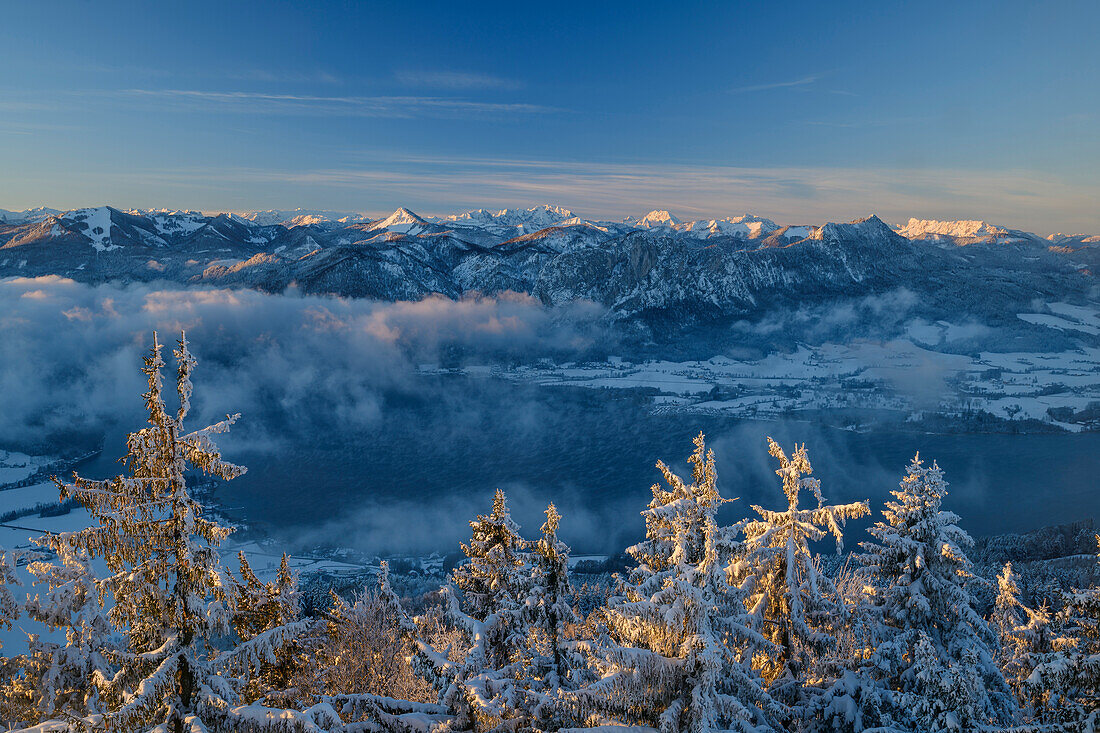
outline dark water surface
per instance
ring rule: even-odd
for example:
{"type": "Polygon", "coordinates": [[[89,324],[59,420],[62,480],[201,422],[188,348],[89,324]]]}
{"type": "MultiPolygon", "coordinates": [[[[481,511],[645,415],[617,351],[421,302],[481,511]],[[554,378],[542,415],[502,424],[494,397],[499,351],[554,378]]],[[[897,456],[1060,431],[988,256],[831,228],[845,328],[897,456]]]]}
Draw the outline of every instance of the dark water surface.
{"type": "MultiPolygon", "coordinates": [[[[341,545],[374,551],[452,550],[468,533],[467,520],[488,508],[492,490],[504,487],[527,536],[536,534],[546,502],[554,501],[564,515],[562,535],[578,551],[612,551],[641,536],[642,522],[638,514],[650,498],[649,486],[659,478],[653,464],[660,457],[685,475],[694,435],[703,430],[716,454],[722,495],[741,498],[724,510],[727,520],[746,515],[751,503],[777,508],[783,498],[764,436],[771,435],[789,450],[794,441],[805,442],[827,500],[835,502],[869,499],[876,514],[917,450],[927,460],[937,459],[951,486],[946,504],[973,535],[1021,531],[1100,515],[1100,434],[919,434],[889,430],[858,433],[800,421],[750,421],[709,416],[653,414],[646,399],[621,392],[543,388],[494,380],[461,380],[416,399],[402,398],[386,405],[378,422],[353,433],[313,428],[301,436],[286,428],[276,449],[261,449],[225,442],[227,458],[248,465],[249,473],[219,490],[218,499],[233,517],[298,546],[341,545]]],[[[91,474],[117,470],[105,459],[83,469],[91,474]]],[[[852,528],[849,544],[862,539],[862,524],[852,528]]]]}

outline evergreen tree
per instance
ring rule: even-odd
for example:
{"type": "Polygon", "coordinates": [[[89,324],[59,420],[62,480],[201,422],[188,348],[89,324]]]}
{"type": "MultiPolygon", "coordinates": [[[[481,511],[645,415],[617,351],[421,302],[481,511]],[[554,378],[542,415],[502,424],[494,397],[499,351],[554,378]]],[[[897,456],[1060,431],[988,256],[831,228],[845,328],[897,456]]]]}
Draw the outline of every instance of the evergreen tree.
{"type": "MultiPolygon", "coordinates": [[[[915,633],[916,642],[912,652],[913,663],[908,671],[913,685],[920,692],[903,697],[913,715],[916,731],[971,731],[990,726],[988,693],[984,688],[979,652],[973,648],[964,649],[955,664],[945,665],[941,655],[931,637],[922,630],[915,633]]],[[[1011,719],[1006,717],[1003,722],[1007,723],[1011,719]]]]}
{"type": "Polygon", "coordinates": [[[529,632],[530,666],[524,673],[530,687],[525,704],[529,711],[534,725],[543,730],[554,730],[567,724],[581,724],[584,720],[577,720],[575,698],[569,694],[585,681],[586,663],[571,635],[581,620],[569,601],[573,595],[569,577],[568,564],[569,548],[556,537],[561,517],[551,503],[546,510],[546,520],[541,529],[542,537],[534,544],[531,574],[523,609],[529,632]]]}
{"type": "Polygon", "coordinates": [[[846,612],[836,625],[836,641],[827,654],[821,656],[809,675],[822,689],[811,701],[803,716],[810,730],[820,730],[832,733],[859,733],[866,730],[895,730],[887,699],[891,694],[878,672],[869,662],[883,635],[877,612],[873,605],[873,597],[860,574],[853,569],[847,560],[833,581],[839,593],[835,603],[844,607],[846,612]]]}
{"type": "Polygon", "coordinates": [[[722,730],[755,731],[775,729],[788,712],[765,691],[763,682],[749,667],[752,656],[772,653],[775,647],[752,628],[741,587],[730,583],[741,550],[738,538],[741,526],[718,526],[716,513],[725,500],[718,491],[714,457],[699,434],[691,457],[692,481],[688,484],[661,461],[657,465],[668,487],[652,486],[653,498],[645,512],[646,540],[628,550],[639,564],[605,613],[610,636],[600,668],[603,677],[585,691],[602,713],[623,722],[658,725],[662,731],[700,732],[722,730]]]}
{"type": "Polygon", "coordinates": [[[470,523],[472,534],[471,542],[461,546],[469,561],[453,570],[451,587],[444,589],[448,618],[461,632],[460,662],[453,662],[446,651],[439,651],[423,640],[418,642],[419,670],[439,692],[439,704],[454,716],[457,729],[514,729],[528,726],[527,685],[524,674],[531,666],[530,632],[525,607],[531,572],[527,544],[518,533],[518,527],[511,518],[504,493],[497,489],[490,515],[480,515],[470,523]]]}
{"type": "Polygon", "coordinates": [[[886,699],[894,720],[922,731],[940,731],[965,726],[1002,725],[1012,720],[1015,707],[1013,697],[994,659],[995,636],[975,609],[968,585],[974,578],[965,550],[973,541],[957,524],[959,516],[941,509],[947,485],[937,464],[926,468],[917,455],[910,464],[893,501],[887,502],[883,519],[868,530],[877,541],[862,543],[863,553],[857,556],[865,580],[874,587],[873,601],[880,628],[867,664],[890,692],[886,699]]]}
{"type": "Polygon", "coordinates": [[[97,582],[100,594],[110,593],[114,603],[108,615],[115,628],[125,636],[126,643],[115,659],[117,670],[110,679],[96,680],[109,707],[107,722],[111,728],[128,730],[160,724],[159,729],[176,733],[201,730],[228,714],[235,690],[218,672],[211,640],[228,633],[234,599],[233,589],[216,550],[231,530],[203,517],[202,507],[189,493],[185,473],[189,466],[228,481],[244,473],[245,469],[222,460],[213,436],[227,431],[238,415],[193,432],[184,430],[184,420],[190,411],[192,392],[191,375],[196,363],[182,334],[175,352],[178,408],[173,415],[164,402],[161,372],[164,364],[155,332],[154,343],[142,367],[149,387],[144,396],[149,426],[127,436],[126,474],[108,480],[93,480],[74,475],[72,482],[56,480],[63,500],[74,498],[86,507],[97,524],[83,530],[59,536],[59,540],[104,560],[111,574],[97,582]]]}
{"type": "MultiPolygon", "coordinates": [[[[469,543],[460,545],[468,561],[453,570],[452,583],[461,594],[463,611],[479,621],[485,621],[491,614],[518,606],[519,593],[524,587],[523,577],[529,561],[528,544],[519,534],[518,525],[512,520],[504,492],[498,489],[494,495],[492,510],[489,515],[480,515],[470,523],[472,537],[469,543]]],[[[501,657],[507,657],[510,648],[506,637],[501,639],[493,651],[501,652],[501,657]]]]}
{"type": "Polygon", "coordinates": [[[772,695],[784,703],[798,709],[801,715],[808,715],[808,673],[830,649],[835,642],[834,636],[846,610],[831,579],[821,571],[810,550],[810,544],[830,534],[835,538],[838,553],[842,551],[843,527],[847,519],[860,517],[870,513],[866,502],[827,506],[820,490],[820,481],[809,477],[812,468],[804,445],[796,446],[789,457],[775,441],[768,437],[769,452],[781,464],[777,471],[789,506],[783,511],[772,511],[753,505],[760,518],[746,523],[744,554],[737,571],[748,594],[748,605],[754,625],[772,645],[772,652],[755,655],[754,664],[768,683],[772,695]],[[800,494],[807,490],[816,501],[815,509],[800,508],[800,494]]]}
{"type": "Polygon", "coordinates": [[[1027,617],[1026,622],[1016,627],[1008,636],[1008,649],[1005,655],[1004,673],[1017,697],[1023,720],[1041,725],[1076,722],[1085,717],[1085,711],[1078,706],[1079,700],[1074,699],[1074,684],[1078,667],[1075,657],[1076,645],[1073,639],[1065,635],[1045,603],[1037,609],[1023,607],[1027,617]]]}
{"type": "MultiPolygon", "coordinates": [[[[16,657],[2,656],[0,660],[0,721],[26,720],[35,710],[32,700],[32,693],[22,681],[24,671],[28,661],[26,657],[16,657]]],[[[15,570],[15,556],[11,552],[0,550],[0,626],[10,630],[22,611],[22,605],[16,599],[11,587],[22,585],[15,570]]],[[[0,640],[0,652],[4,646],[0,640]]]]}
{"type": "MultiPolygon", "coordinates": [[[[1016,630],[1023,623],[1026,616],[1026,609],[1020,600],[1019,578],[1013,570],[1011,563],[1006,563],[1001,573],[997,578],[998,595],[995,600],[990,625],[999,642],[999,650],[998,659],[1003,670],[1014,652],[1015,641],[1014,636],[1016,630]]],[[[1006,680],[1011,680],[1012,676],[1006,673],[1006,680]]]]}
{"type": "MultiPolygon", "coordinates": [[[[0,549],[0,625],[10,630],[13,622],[20,616],[21,606],[16,600],[11,588],[22,584],[15,571],[15,556],[9,552],[0,549]]],[[[2,642],[0,642],[0,649],[2,649],[2,642]]]]}
{"type": "Polygon", "coordinates": [[[248,661],[243,664],[238,663],[236,671],[245,676],[240,698],[247,703],[261,700],[281,706],[292,705],[300,699],[298,692],[291,688],[303,665],[302,652],[295,637],[309,628],[309,622],[301,621],[297,575],[291,570],[288,556],[283,554],[276,579],[266,584],[254,574],[242,550],[239,554],[240,580],[234,579],[236,591],[236,607],[232,619],[233,628],[242,643],[233,659],[248,661]]]}
{"type": "Polygon", "coordinates": [[[99,697],[99,689],[107,684],[113,672],[107,656],[117,651],[112,627],[102,607],[99,589],[86,552],[72,547],[67,541],[55,535],[47,535],[33,541],[40,546],[51,549],[57,555],[58,563],[36,561],[27,566],[36,586],[45,586],[45,590],[28,599],[26,604],[27,616],[53,629],[64,629],[67,636],[64,645],[42,640],[38,635],[30,635],[27,663],[19,683],[23,688],[28,709],[33,713],[33,721],[59,716],[77,719],[104,713],[104,707],[99,697]]]}
{"type": "MultiPolygon", "coordinates": [[[[1100,588],[1093,587],[1069,593],[1063,609],[1053,625],[1042,614],[1029,620],[1028,628],[1019,630],[1020,645],[1030,652],[1032,672],[1025,680],[1022,687],[1026,705],[1036,720],[1043,722],[1060,722],[1090,731],[1100,729],[1100,588]]],[[[1100,545],[1100,535],[1095,539],[1100,545]]]]}

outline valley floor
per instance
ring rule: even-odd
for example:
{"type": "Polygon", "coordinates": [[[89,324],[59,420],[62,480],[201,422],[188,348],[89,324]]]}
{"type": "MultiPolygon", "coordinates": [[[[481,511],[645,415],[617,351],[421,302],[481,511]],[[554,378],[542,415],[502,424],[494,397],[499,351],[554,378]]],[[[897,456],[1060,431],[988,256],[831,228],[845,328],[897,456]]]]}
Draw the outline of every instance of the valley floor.
{"type": "MultiPolygon", "coordinates": [[[[633,361],[617,356],[600,363],[556,363],[546,358],[536,365],[507,368],[491,365],[446,369],[430,364],[420,366],[421,374],[460,373],[470,376],[494,376],[548,386],[643,390],[652,396],[655,410],[715,414],[745,418],[795,417],[812,413],[834,413],[834,421],[858,429],[862,422],[878,419],[909,422],[915,427],[944,432],[1006,428],[1011,431],[1062,430],[1073,432],[1100,429],[1100,348],[1083,346],[1070,351],[1003,353],[985,351],[968,355],[937,350],[965,327],[947,323],[916,323],[909,326],[905,337],[884,341],[857,341],[843,344],[801,345],[794,351],[743,360],[722,356],[693,361],[633,361]]],[[[1076,317],[1025,313],[1019,319],[1061,330],[1096,329],[1097,311],[1077,308],[1076,317]]]]}

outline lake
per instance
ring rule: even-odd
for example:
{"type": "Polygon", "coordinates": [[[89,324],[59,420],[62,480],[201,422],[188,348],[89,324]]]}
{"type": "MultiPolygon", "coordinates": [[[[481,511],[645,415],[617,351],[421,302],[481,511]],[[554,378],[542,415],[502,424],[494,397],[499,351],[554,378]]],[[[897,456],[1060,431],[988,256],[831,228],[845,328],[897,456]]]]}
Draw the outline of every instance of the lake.
{"type": "MultiPolygon", "coordinates": [[[[783,498],[764,437],[771,435],[788,450],[804,441],[827,500],[833,503],[868,499],[877,514],[915,452],[944,468],[951,489],[944,506],[962,516],[962,525],[975,536],[1020,531],[1100,515],[1100,434],[921,434],[889,429],[859,433],[804,421],[752,421],[700,415],[654,414],[643,396],[623,392],[540,387],[497,380],[458,378],[444,381],[418,396],[403,395],[386,401],[377,420],[357,431],[324,431],[314,419],[308,432],[266,423],[260,415],[237,441],[224,440],[226,457],[249,466],[248,474],[220,488],[216,497],[231,517],[294,547],[349,546],[372,552],[452,550],[468,535],[467,521],[488,509],[494,488],[504,488],[526,536],[536,535],[547,502],[554,501],[564,516],[561,535],[578,552],[612,552],[640,538],[644,527],[638,514],[650,499],[649,486],[660,478],[653,465],[660,457],[685,476],[694,435],[704,430],[717,458],[722,495],[741,499],[723,509],[723,519],[732,520],[751,512],[751,503],[778,509],[783,498]]],[[[112,439],[103,458],[81,469],[90,476],[118,471],[109,459],[119,452],[120,440],[112,439]]],[[[851,529],[849,543],[862,540],[862,523],[851,529]]]]}

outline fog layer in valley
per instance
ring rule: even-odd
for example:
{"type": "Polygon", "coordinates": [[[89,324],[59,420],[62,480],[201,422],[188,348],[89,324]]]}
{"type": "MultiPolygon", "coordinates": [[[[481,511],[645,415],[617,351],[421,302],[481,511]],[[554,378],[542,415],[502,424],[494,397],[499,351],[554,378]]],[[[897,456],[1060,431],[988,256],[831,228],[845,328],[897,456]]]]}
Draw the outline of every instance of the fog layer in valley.
{"type": "MultiPolygon", "coordinates": [[[[594,389],[511,376],[511,367],[606,362],[609,355],[656,359],[653,347],[620,339],[600,307],[583,301],[550,309],[526,294],[388,303],[318,296],[270,295],[250,290],[189,289],[151,284],[89,286],[54,277],[0,280],[0,445],[42,455],[104,445],[104,454],[80,470],[95,477],[114,474],[124,433],[143,421],[141,359],[156,328],[167,343],[185,328],[197,357],[195,426],[239,410],[244,418],[222,443],[228,457],[250,466],[249,474],[218,489],[215,499],[231,517],[298,549],[341,544],[376,553],[451,550],[468,533],[467,520],[487,507],[493,488],[507,489],[518,519],[533,533],[547,502],[555,501],[565,516],[562,535],[581,551],[614,551],[638,537],[657,458],[683,468],[694,434],[703,429],[717,454],[724,495],[741,498],[725,511],[742,517],[752,504],[773,505],[779,493],[764,438],[806,442],[828,499],[882,501],[915,451],[939,460],[953,486],[951,504],[977,534],[1021,530],[1097,513],[1084,479],[1100,462],[1096,435],[932,435],[893,429],[859,433],[824,424],[813,414],[750,420],[717,412],[656,411],[652,389],[594,389]],[[1008,514],[1003,496],[1012,495],[1017,511],[1008,514]]],[[[912,317],[913,293],[902,290],[834,305],[775,312],[760,322],[733,324],[724,338],[688,333],[676,347],[682,358],[751,358],[844,337],[880,344],[921,324],[912,317]]],[[[895,377],[893,387],[913,404],[934,404],[948,387],[938,362],[895,377]]],[[[944,332],[959,345],[996,336],[987,326],[974,324],[944,332]]]]}

